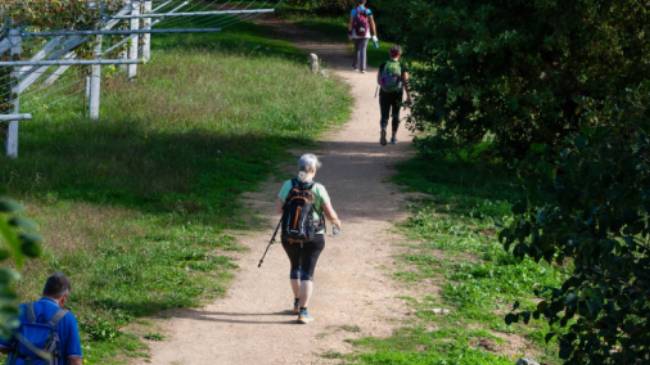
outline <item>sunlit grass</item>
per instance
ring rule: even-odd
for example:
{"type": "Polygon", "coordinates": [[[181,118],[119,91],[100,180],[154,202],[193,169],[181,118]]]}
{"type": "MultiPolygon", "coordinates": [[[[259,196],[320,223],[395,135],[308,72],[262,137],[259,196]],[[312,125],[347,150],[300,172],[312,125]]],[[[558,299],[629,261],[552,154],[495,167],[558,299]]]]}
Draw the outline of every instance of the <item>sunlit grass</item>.
{"type": "Polygon", "coordinates": [[[242,193],[256,189],[287,155],[290,148],[310,146],[317,134],[347,118],[350,102],[346,87],[333,80],[310,74],[302,54],[288,42],[267,39],[265,29],[250,25],[240,25],[217,35],[155,37],[153,61],[140,67],[137,80],[128,82],[116,69],[105,68],[100,122],[90,122],[85,116],[80,70],[71,71],[54,88],[26,96],[22,101],[22,111],[34,113],[35,119],[21,126],[21,157],[16,160],[1,158],[0,191],[26,203],[29,215],[39,222],[45,241],[46,255],[29,267],[19,289],[23,299],[35,299],[46,276],[56,269],[66,272],[72,278],[73,290],[70,306],[80,319],[86,364],[120,364],[127,357],[147,354],[140,337],[123,329],[134,320],[166,309],[199,305],[203,301],[224,293],[237,265],[233,253],[242,249],[233,238],[223,232],[227,229],[255,229],[255,212],[246,210],[239,201],[242,193]]]}

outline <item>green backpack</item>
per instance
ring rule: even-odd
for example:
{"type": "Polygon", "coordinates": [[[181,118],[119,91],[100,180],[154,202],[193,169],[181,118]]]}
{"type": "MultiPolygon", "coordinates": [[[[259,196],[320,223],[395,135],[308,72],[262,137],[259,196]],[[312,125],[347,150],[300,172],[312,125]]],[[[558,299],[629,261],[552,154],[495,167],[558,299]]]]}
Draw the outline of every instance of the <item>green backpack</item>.
{"type": "Polygon", "coordinates": [[[380,76],[380,83],[381,89],[385,92],[395,93],[402,91],[403,86],[402,77],[402,69],[401,65],[398,61],[388,60],[385,65],[380,76]]]}

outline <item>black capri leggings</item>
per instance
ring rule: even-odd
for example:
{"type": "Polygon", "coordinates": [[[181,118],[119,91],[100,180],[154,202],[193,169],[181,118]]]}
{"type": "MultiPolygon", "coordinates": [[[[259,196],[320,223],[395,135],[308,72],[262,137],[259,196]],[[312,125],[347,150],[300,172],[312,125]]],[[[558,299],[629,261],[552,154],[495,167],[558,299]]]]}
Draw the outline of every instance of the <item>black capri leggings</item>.
{"type": "Polygon", "coordinates": [[[283,247],[289,258],[291,264],[290,275],[291,279],[304,281],[313,280],[315,268],[319,257],[324,248],[325,244],[324,235],[318,234],[313,240],[303,244],[295,243],[291,244],[283,240],[283,247]]]}

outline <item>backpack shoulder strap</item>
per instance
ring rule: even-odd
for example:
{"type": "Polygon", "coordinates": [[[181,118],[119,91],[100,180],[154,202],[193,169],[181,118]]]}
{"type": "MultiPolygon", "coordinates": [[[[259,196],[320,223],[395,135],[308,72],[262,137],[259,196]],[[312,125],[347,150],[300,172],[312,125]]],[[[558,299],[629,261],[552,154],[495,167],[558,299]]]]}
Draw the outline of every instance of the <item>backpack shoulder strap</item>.
{"type": "Polygon", "coordinates": [[[63,319],[68,312],[68,310],[63,309],[59,309],[52,318],[48,321],[48,325],[52,327],[52,328],[56,328],[57,324],[63,319]]]}
{"type": "Polygon", "coordinates": [[[315,184],[315,182],[307,183],[302,182],[297,179],[298,178],[293,178],[292,181],[292,188],[296,188],[297,187],[301,189],[302,190],[311,190],[315,184]]]}
{"type": "Polygon", "coordinates": [[[36,316],[34,306],[35,303],[33,302],[29,302],[31,303],[26,303],[25,307],[26,313],[27,322],[31,324],[36,322],[36,316]]]}

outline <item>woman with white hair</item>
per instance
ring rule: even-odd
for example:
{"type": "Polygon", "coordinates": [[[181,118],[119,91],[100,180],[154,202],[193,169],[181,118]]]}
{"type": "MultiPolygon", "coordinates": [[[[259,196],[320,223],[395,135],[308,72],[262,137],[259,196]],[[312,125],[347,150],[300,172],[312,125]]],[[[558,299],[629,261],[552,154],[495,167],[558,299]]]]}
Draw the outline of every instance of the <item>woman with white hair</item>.
{"type": "Polygon", "coordinates": [[[297,177],[286,181],[283,185],[278,195],[277,208],[278,212],[283,214],[282,227],[282,244],[289,258],[291,266],[290,273],[290,282],[294,297],[293,313],[298,315],[298,322],[305,324],[313,320],[308,311],[309,301],[313,291],[313,280],[316,263],[325,245],[325,217],[334,225],[336,230],[340,230],[341,224],[337,214],[333,208],[327,191],[322,184],[314,182],[314,178],[321,164],[317,157],[312,154],[303,154],[298,161],[299,171],[297,177]]]}

